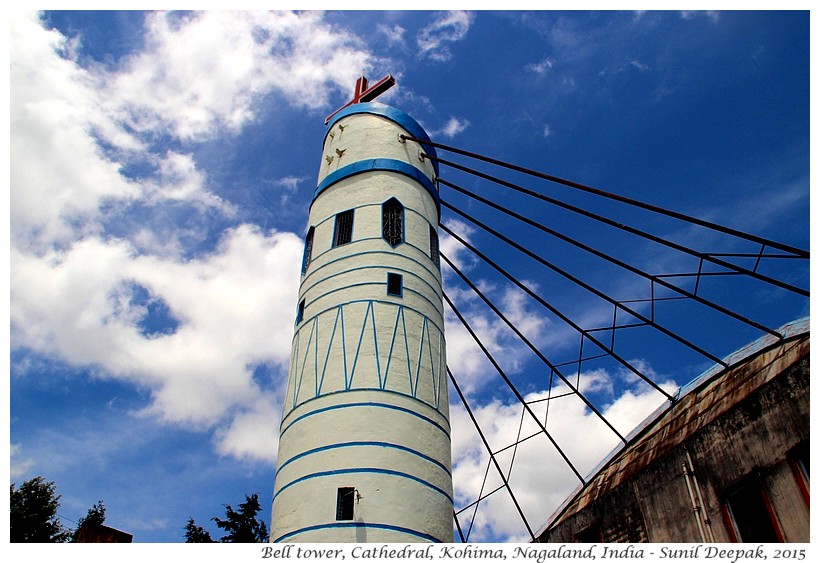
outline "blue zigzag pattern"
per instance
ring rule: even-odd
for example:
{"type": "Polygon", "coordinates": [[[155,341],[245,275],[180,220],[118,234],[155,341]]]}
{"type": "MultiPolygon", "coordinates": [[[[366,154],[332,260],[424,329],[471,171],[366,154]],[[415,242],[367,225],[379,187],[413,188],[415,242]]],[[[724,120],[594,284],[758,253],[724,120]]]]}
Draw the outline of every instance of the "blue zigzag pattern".
{"type": "Polygon", "coordinates": [[[439,328],[424,315],[404,305],[372,300],[366,300],[339,305],[303,322],[294,338],[288,405],[291,409],[307,401],[326,394],[356,389],[378,389],[405,394],[439,409],[443,397],[444,337],[439,328]]]}

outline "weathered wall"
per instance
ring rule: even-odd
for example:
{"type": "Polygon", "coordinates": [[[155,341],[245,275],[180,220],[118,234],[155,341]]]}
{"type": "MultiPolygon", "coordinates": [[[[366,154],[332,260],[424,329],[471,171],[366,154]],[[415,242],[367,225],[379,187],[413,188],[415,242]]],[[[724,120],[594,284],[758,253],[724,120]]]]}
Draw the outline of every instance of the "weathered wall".
{"type": "MultiPolygon", "coordinates": [[[[551,528],[542,533],[539,541],[566,542],[591,539],[588,530],[595,530],[592,539],[607,542],[672,542],[733,541],[723,510],[726,490],[749,476],[758,475],[769,500],[773,516],[785,542],[809,542],[809,508],[788,457],[793,448],[809,441],[809,341],[807,336],[801,341],[788,343],[783,350],[774,349],[732,370],[725,376],[689,394],[687,409],[686,427],[667,421],[650,439],[640,440],[631,447],[635,450],[612,460],[622,466],[599,475],[587,489],[551,528]],[[699,486],[706,518],[700,522],[690,495],[685,468],[690,466],[695,478],[689,484],[699,486]],[[695,430],[665,451],[663,445],[671,434],[678,434],[687,428],[695,430]],[[636,468],[652,448],[664,452],[642,467],[636,468]],[[703,425],[703,419],[717,410],[721,412],[703,425]],[[766,373],[776,368],[777,374],[766,373]],[[617,486],[607,486],[617,480],[617,486]]],[[[671,411],[666,416],[674,420],[676,413],[671,411]]]]}

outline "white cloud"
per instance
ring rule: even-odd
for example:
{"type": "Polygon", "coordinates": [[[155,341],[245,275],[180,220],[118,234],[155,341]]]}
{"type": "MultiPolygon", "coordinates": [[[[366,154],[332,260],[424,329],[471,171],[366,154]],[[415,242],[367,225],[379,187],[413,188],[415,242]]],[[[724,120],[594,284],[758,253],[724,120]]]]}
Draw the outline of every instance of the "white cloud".
{"type": "Polygon", "coordinates": [[[248,225],[229,231],[215,253],[195,260],[183,261],[136,254],[125,241],[82,240],[64,251],[54,251],[40,258],[11,250],[11,316],[15,344],[78,366],[99,366],[102,376],[128,381],[152,391],[152,403],[145,411],[167,422],[184,423],[202,427],[214,424],[236,407],[253,404],[261,389],[252,379],[252,365],[269,361],[283,370],[289,358],[291,333],[281,327],[289,327],[293,319],[302,242],[291,233],[264,233],[248,225]],[[170,313],[180,324],[171,335],[145,335],[139,325],[145,311],[122,292],[123,284],[137,283],[166,304],[170,313]]]}
{"type": "Polygon", "coordinates": [[[191,154],[180,154],[168,150],[163,157],[155,159],[158,176],[156,180],[145,181],[144,191],[145,204],[152,205],[169,201],[190,204],[202,210],[213,208],[228,216],[232,216],[235,212],[235,207],[205,189],[205,174],[199,170],[191,154]]]}
{"type": "Polygon", "coordinates": [[[278,448],[279,434],[278,421],[281,415],[281,404],[283,399],[284,385],[279,393],[263,393],[244,410],[233,417],[229,425],[216,432],[217,451],[221,454],[241,459],[261,460],[271,464],[275,464],[278,448]]]}
{"type": "MultiPolygon", "coordinates": [[[[468,270],[477,263],[473,254],[470,253],[466,247],[453,237],[443,231],[440,238],[440,252],[453,262],[462,271],[468,270]]],[[[448,228],[469,243],[471,235],[475,232],[474,228],[465,222],[455,219],[448,219],[444,224],[448,228]]],[[[443,272],[445,276],[452,274],[452,270],[444,263],[442,263],[443,272]]]]}
{"type": "Polygon", "coordinates": [[[11,189],[10,194],[12,241],[21,242],[35,233],[44,240],[62,243],[75,237],[99,232],[97,221],[100,202],[109,199],[132,200],[139,195],[139,187],[120,175],[118,164],[105,156],[91,133],[99,123],[96,108],[103,102],[93,77],[59,54],[66,46],[66,40],[56,32],[43,29],[34,15],[15,12],[11,23],[10,44],[11,67],[10,114],[11,189]]]}
{"type": "Polygon", "coordinates": [[[25,479],[29,477],[31,469],[36,465],[35,461],[30,458],[22,458],[22,445],[12,443],[10,446],[10,479],[25,479]]]}
{"type": "Polygon", "coordinates": [[[555,63],[554,59],[548,57],[538,63],[534,63],[527,65],[527,69],[542,75],[547,73],[551,69],[552,69],[555,63]]]}
{"type": "Polygon", "coordinates": [[[385,36],[390,46],[405,46],[405,41],[404,36],[406,29],[395,23],[391,28],[381,23],[377,25],[377,31],[385,36]]]}
{"type": "MultiPolygon", "coordinates": [[[[476,405],[472,396],[472,408],[492,449],[496,451],[508,448],[496,457],[505,475],[509,475],[511,488],[531,527],[536,531],[580,482],[543,433],[512,447],[519,440],[539,431],[538,425],[525,413],[522,420],[522,406],[515,401],[493,400],[486,404],[476,405]]],[[[582,476],[586,476],[620,441],[575,395],[550,400],[546,428],[582,476]],[[584,428],[584,440],[578,440],[578,428],[584,428]]],[[[451,408],[455,494],[457,509],[474,501],[481,490],[486,494],[502,484],[462,404],[453,404],[451,408]]],[[[529,541],[526,529],[505,488],[480,503],[471,541],[484,541],[500,538],[518,538],[529,541]]],[[[603,414],[622,434],[626,433],[662,404],[664,398],[658,393],[644,388],[640,391],[627,389],[603,410],[603,414]]],[[[541,391],[524,396],[543,424],[545,419],[547,391],[541,391]]],[[[605,381],[611,381],[614,376],[601,372],[590,372],[581,375],[581,389],[587,391],[605,381]]],[[[463,527],[472,513],[470,509],[459,516],[463,527]]],[[[671,382],[663,385],[668,391],[675,388],[671,382]]],[[[553,396],[560,395],[560,387],[553,390],[553,396]]]]}
{"type": "Polygon", "coordinates": [[[186,16],[164,13],[151,13],[146,20],[146,49],[126,61],[121,71],[109,78],[108,85],[114,93],[119,118],[138,131],[166,130],[182,139],[205,139],[222,127],[236,131],[254,117],[253,103],[270,90],[280,93],[293,105],[317,110],[328,103],[329,93],[336,89],[347,91],[354,76],[371,67],[372,59],[356,36],[323,22],[320,12],[283,13],[218,11],[198,13],[186,16]]]}
{"type": "Polygon", "coordinates": [[[467,120],[461,120],[452,116],[442,129],[431,134],[432,138],[441,135],[452,138],[466,129],[471,123],[467,120]]]}
{"type": "Polygon", "coordinates": [[[290,175],[274,181],[272,184],[283,189],[279,199],[281,205],[285,205],[293,194],[295,193],[299,185],[308,179],[304,176],[298,177],[290,175]]]}
{"type": "Polygon", "coordinates": [[[467,33],[472,22],[473,14],[465,11],[449,11],[438,16],[434,21],[419,32],[416,39],[419,54],[423,57],[429,57],[434,60],[441,61],[449,60],[451,56],[447,43],[462,40],[467,33]]]}
{"type": "MultiPolygon", "coordinates": [[[[203,218],[215,210],[224,220],[234,217],[236,208],[213,193],[206,174],[189,150],[167,150],[167,139],[186,146],[226,133],[233,134],[255,118],[255,103],[271,92],[295,106],[318,111],[328,104],[333,91],[347,91],[353,78],[376,62],[356,36],[327,24],[319,12],[283,13],[251,12],[153,13],[146,16],[144,47],[113,65],[79,65],[82,40],[44,29],[37,13],[17,13],[11,21],[11,316],[13,345],[76,367],[91,368],[96,377],[118,379],[150,392],[150,400],[140,414],[163,422],[216,431],[215,448],[224,455],[272,462],[276,446],[278,382],[256,382],[253,368],[263,364],[282,380],[289,358],[302,240],[292,234],[237,224],[221,234],[219,247],[190,259],[190,241],[202,242],[196,226],[163,220],[179,208],[191,208],[203,218]],[[120,224],[116,238],[106,232],[106,224],[129,207],[151,208],[153,216],[135,228],[120,224]],[[142,326],[151,304],[164,306],[174,323],[162,333],[148,333],[142,326]],[[129,164],[148,170],[137,180],[122,174],[129,164]],[[135,299],[136,290],[147,292],[148,300],[135,299]]],[[[277,182],[287,194],[303,179],[289,176],[277,182]]]]}
{"type": "Polygon", "coordinates": [[[720,11],[712,11],[706,10],[704,11],[681,11],[681,17],[688,20],[697,17],[705,17],[713,23],[718,23],[720,16],[720,11]]]}

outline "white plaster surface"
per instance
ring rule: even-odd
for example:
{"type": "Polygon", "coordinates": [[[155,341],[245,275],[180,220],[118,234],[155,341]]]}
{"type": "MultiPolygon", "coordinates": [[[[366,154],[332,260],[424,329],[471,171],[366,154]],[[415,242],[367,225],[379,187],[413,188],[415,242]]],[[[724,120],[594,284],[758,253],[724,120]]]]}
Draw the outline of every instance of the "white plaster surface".
{"type": "MultiPolygon", "coordinates": [[[[295,330],[278,457],[280,468],[275,481],[271,537],[275,540],[299,530],[281,541],[318,542],[395,542],[452,541],[452,489],[445,348],[440,270],[430,255],[430,226],[438,227],[438,212],[432,195],[412,178],[390,171],[369,171],[343,179],[320,193],[311,206],[310,223],[315,229],[312,258],[302,278],[299,299],[305,302],[304,317],[295,330]],[[394,196],[404,207],[404,241],[394,248],[381,237],[381,205],[394,196]],[[354,208],[353,242],[332,249],[335,214],[354,208]],[[336,522],[336,500],[338,487],[355,487],[354,521],[336,522]],[[386,295],[387,273],[398,273],[404,278],[401,297],[386,295]]],[[[403,130],[385,117],[356,113],[339,120],[325,140],[318,182],[340,167],[365,159],[386,158],[403,160],[434,180],[431,162],[419,160],[420,146],[398,141],[403,130]]]]}

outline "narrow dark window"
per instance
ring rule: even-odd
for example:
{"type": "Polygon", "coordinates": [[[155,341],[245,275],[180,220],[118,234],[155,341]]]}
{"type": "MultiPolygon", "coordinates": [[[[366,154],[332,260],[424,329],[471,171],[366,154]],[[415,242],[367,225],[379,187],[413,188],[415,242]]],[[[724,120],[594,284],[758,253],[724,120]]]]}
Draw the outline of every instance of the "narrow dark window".
{"type": "Polygon", "coordinates": [[[393,273],[388,273],[387,278],[387,294],[402,297],[403,282],[402,275],[393,273]]]}
{"type": "Polygon", "coordinates": [[[337,497],[336,520],[353,520],[354,512],[355,487],[340,487],[337,491],[337,497]]]}
{"type": "Polygon", "coordinates": [[[729,492],[726,496],[726,506],[738,541],[743,542],[768,543],[781,542],[765,492],[757,479],[749,479],[729,492]]]}
{"type": "Polygon", "coordinates": [[[302,271],[303,275],[305,273],[312,258],[313,244],[314,235],[315,229],[311,226],[308,231],[305,240],[305,245],[303,258],[302,271]]]}
{"type": "Polygon", "coordinates": [[[354,218],[354,210],[351,209],[340,213],[336,215],[335,222],[334,241],[333,245],[334,247],[346,244],[352,242],[352,237],[354,218]]]}
{"type": "Polygon", "coordinates": [[[810,451],[808,442],[801,444],[792,450],[789,457],[794,461],[802,475],[804,476],[807,483],[809,482],[810,461],[810,457],[809,453],[810,451]]]}
{"type": "Polygon", "coordinates": [[[440,267],[439,248],[439,240],[437,231],[435,227],[431,225],[429,231],[430,235],[430,255],[435,264],[440,267]]]}
{"type": "Polygon", "coordinates": [[[382,205],[382,225],[383,237],[391,246],[395,247],[403,241],[403,206],[396,198],[392,198],[382,205]]]}
{"type": "Polygon", "coordinates": [[[297,324],[301,322],[302,322],[304,316],[305,308],[305,299],[301,300],[298,306],[297,313],[296,322],[297,324]]]}
{"type": "Polygon", "coordinates": [[[577,543],[602,543],[602,529],[600,523],[596,523],[580,531],[573,536],[573,541],[577,543]]]}
{"type": "Polygon", "coordinates": [[[810,479],[810,454],[809,443],[808,441],[797,446],[789,453],[788,458],[801,492],[808,506],[810,499],[810,491],[809,487],[810,479]]]}

